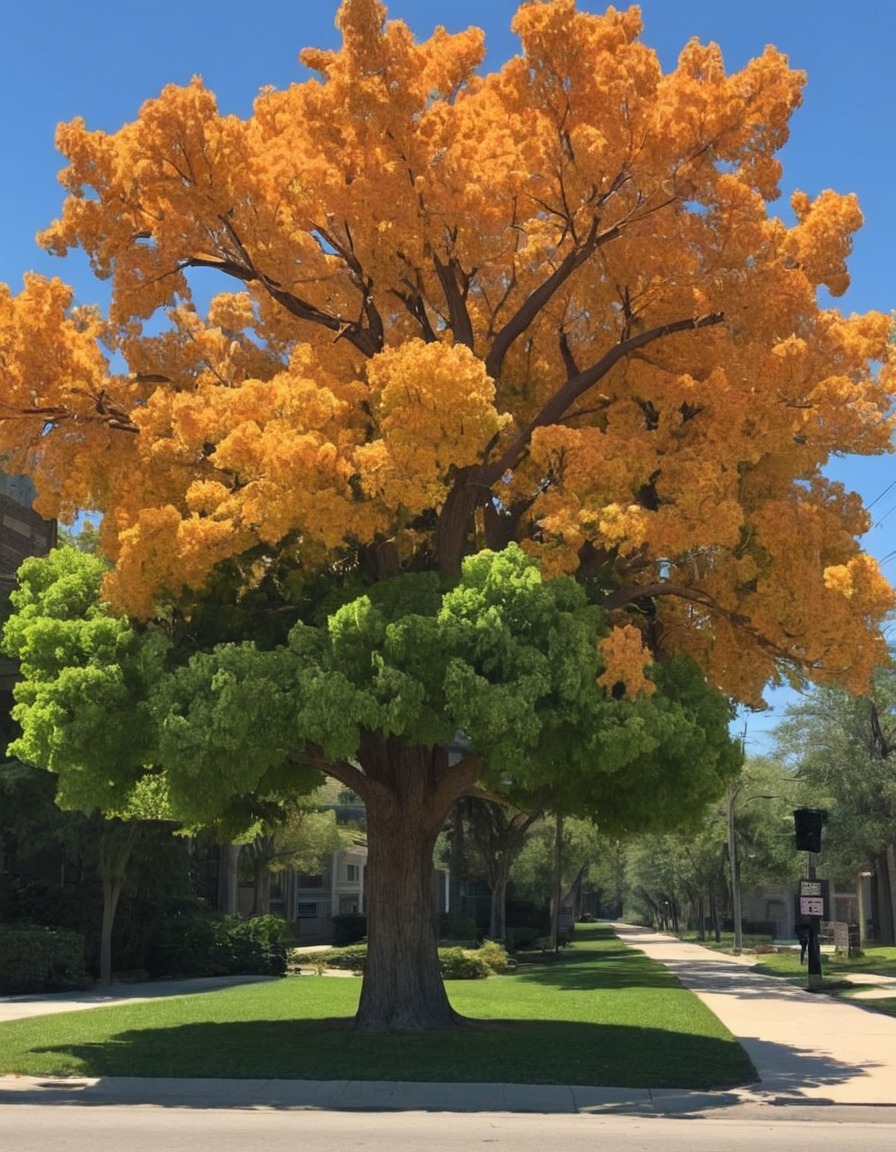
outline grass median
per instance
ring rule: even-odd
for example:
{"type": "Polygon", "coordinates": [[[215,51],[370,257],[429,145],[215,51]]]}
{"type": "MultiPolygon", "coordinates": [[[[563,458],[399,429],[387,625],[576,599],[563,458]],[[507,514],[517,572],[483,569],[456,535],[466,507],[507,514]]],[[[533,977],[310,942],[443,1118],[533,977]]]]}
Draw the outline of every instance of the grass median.
{"type": "Polygon", "coordinates": [[[660,965],[621,943],[606,926],[579,926],[574,943],[560,954],[526,958],[513,973],[475,981],[447,981],[451,1003],[469,1022],[445,1033],[365,1035],[351,1028],[360,988],[360,978],[295,977],[198,994],[20,1020],[0,1025],[0,1073],[47,1076],[123,1076],[532,1083],[700,1089],[728,1087],[753,1081],[756,1073],[742,1048],[707,1008],[660,965]]]}

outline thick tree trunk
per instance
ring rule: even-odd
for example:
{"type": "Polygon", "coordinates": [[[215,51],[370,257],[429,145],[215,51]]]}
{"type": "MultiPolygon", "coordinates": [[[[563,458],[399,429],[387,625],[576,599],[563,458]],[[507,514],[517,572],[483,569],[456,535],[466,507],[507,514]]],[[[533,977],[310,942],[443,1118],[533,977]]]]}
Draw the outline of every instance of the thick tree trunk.
{"type": "Polygon", "coordinates": [[[436,837],[457,795],[446,788],[447,757],[438,750],[406,747],[370,740],[362,750],[361,762],[370,781],[366,789],[368,858],[367,865],[367,963],[355,1026],[364,1031],[434,1030],[457,1024],[463,1019],[451,1008],[440,972],[437,947],[437,909],[432,858],[436,837]]]}

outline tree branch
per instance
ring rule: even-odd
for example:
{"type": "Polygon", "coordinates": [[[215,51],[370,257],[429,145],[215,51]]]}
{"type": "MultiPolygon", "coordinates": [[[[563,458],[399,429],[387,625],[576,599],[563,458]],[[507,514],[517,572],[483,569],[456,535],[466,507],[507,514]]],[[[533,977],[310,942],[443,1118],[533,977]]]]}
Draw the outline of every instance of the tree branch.
{"type": "Polygon", "coordinates": [[[559,423],[565,416],[571,405],[576,401],[624,358],[641,348],[675,333],[701,329],[722,323],[725,317],[723,312],[713,312],[703,316],[685,318],[652,328],[620,341],[593,365],[571,378],[553,394],[540,411],[510,444],[499,460],[489,467],[489,473],[497,477],[515,465],[522,451],[528,447],[533,433],[537,428],[559,423]]]}

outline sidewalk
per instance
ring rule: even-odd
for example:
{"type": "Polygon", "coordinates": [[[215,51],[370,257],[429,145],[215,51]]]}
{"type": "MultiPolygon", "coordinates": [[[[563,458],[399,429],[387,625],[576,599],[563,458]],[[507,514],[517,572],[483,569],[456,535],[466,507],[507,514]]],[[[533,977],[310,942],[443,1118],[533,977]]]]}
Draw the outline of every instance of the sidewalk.
{"type": "MultiPolygon", "coordinates": [[[[17,1103],[150,1104],[177,1107],[246,1107],[566,1113],[637,1112],[655,1114],[690,1114],[756,1105],[766,1114],[768,1105],[863,1105],[896,1107],[896,1020],[753,972],[754,957],[721,954],[642,928],[617,923],[613,927],[622,940],[663,964],[700,997],[743,1045],[759,1074],[756,1083],[732,1090],[708,1092],[545,1085],[459,1084],[360,1081],[194,1080],[111,1078],[56,1080],[0,1075],[0,1105],[17,1103]]],[[[98,992],[0,998],[0,1022],[26,1016],[99,1007],[123,1000],[145,1000],[155,996],[194,994],[257,978],[204,979],[115,986],[98,992]]],[[[803,1111],[784,1107],[787,1117],[803,1111]]]]}
{"type": "Polygon", "coordinates": [[[757,958],[717,953],[644,928],[615,923],[614,928],[621,940],[664,965],[701,999],[743,1045],[760,1076],[754,1092],[757,1097],[776,1102],[896,1105],[896,1018],[866,1010],[862,1006],[798,988],[778,978],[760,975],[751,969],[757,958]]]}

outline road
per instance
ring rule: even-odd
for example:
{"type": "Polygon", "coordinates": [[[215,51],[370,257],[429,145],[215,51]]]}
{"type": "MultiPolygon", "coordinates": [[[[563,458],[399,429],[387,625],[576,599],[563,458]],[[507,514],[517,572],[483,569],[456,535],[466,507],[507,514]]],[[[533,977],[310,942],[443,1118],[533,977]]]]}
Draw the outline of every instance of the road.
{"type": "Polygon", "coordinates": [[[255,1147],[261,1152],[296,1152],[297,1147],[322,1152],[459,1152],[544,1152],[544,1148],[601,1147],[617,1152],[720,1152],[745,1152],[772,1146],[792,1152],[838,1152],[845,1147],[871,1152],[891,1152],[896,1145],[896,1108],[787,1107],[743,1106],[720,1116],[697,1113],[674,1116],[636,1115],[565,1115],[425,1112],[340,1112],[308,1110],[167,1108],[147,1105],[99,1106],[10,1104],[0,1107],[0,1148],[5,1152],[123,1152],[242,1152],[255,1147]]]}

